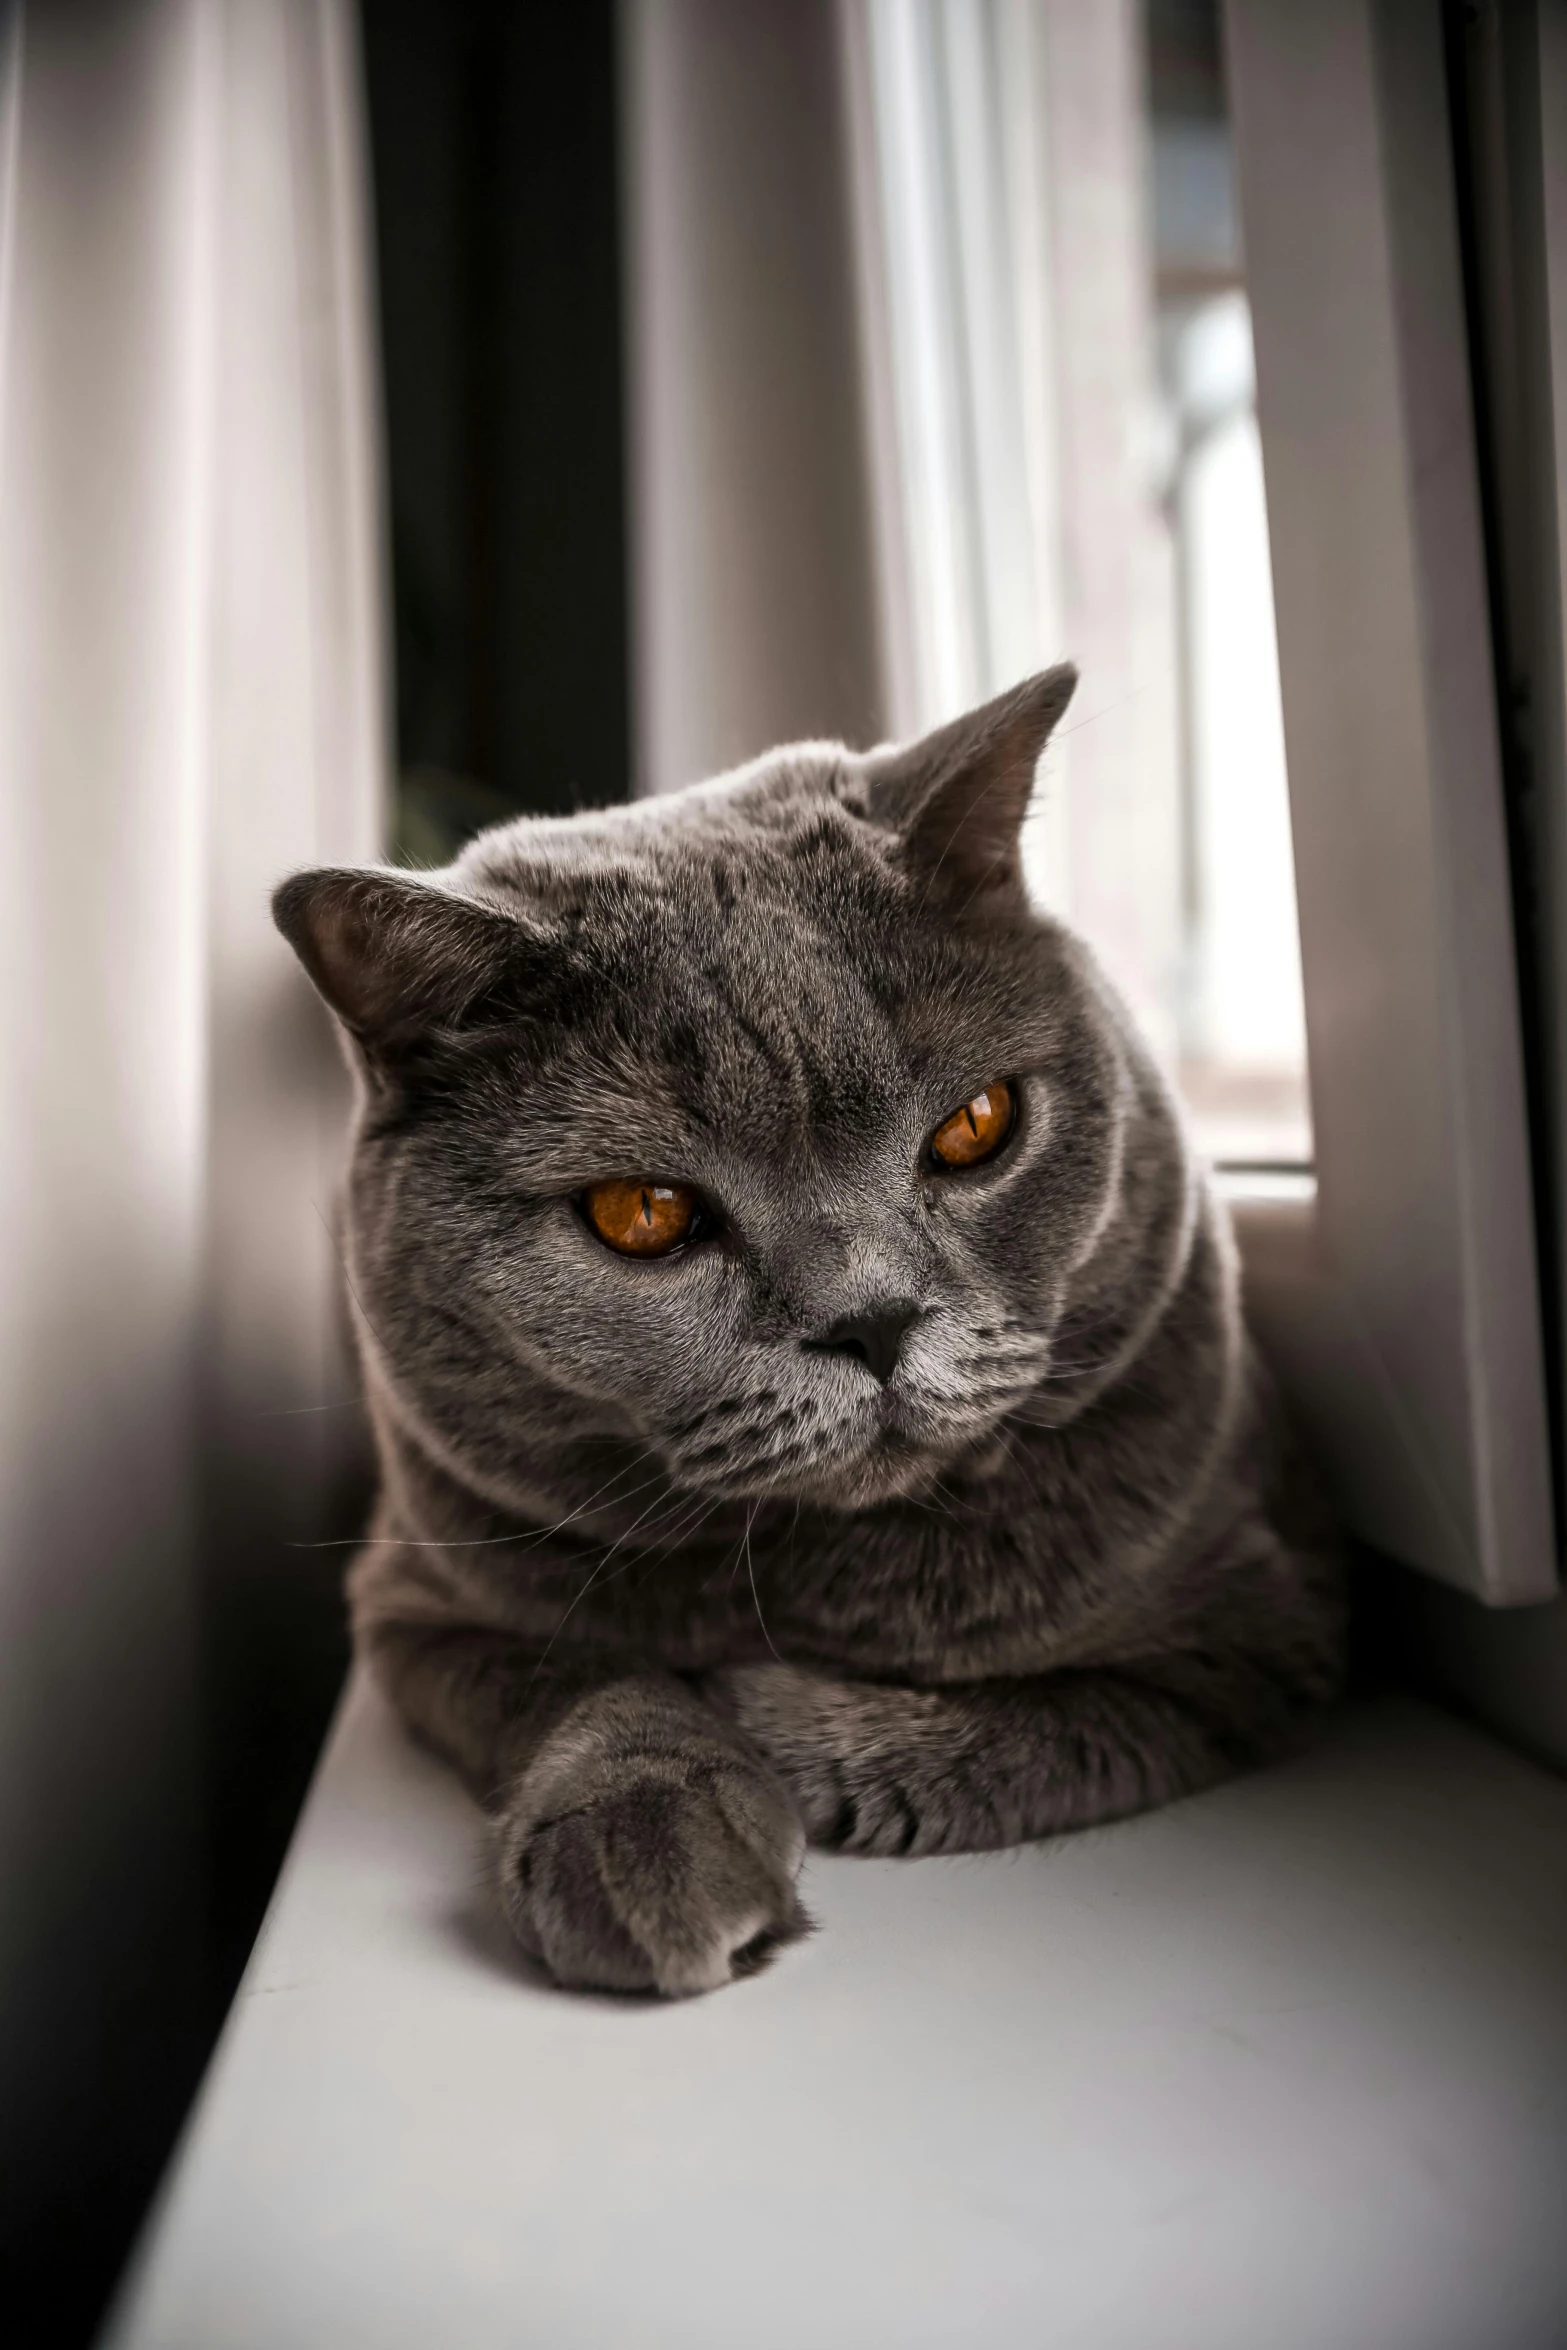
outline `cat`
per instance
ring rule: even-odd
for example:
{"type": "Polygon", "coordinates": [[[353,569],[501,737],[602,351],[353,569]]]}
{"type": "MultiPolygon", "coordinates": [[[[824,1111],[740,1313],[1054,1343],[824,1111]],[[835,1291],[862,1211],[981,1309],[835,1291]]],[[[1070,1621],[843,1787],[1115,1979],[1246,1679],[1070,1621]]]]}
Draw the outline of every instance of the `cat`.
{"type": "Polygon", "coordinates": [[[444,871],[314,870],[279,887],[275,917],[346,1034],[360,1080],[343,1234],[382,1481],[368,1539],[349,1576],[356,1643],[412,1731],[458,1768],[489,1812],[498,1895],[519,1943],[559,1984],[684,1995],[748,1974],[809,1927],[795,1885],[806,1844],[877,1855],[967,1852],[1109,1821],[1290,1750],[1338,1686],[1343,1628],[1334,1538],[1244,1335],[1232,1238],[1163,1078],[1083,941],[1029,902],[1019,846],[1039,758],[1076,682],[1060,665],[908,747],[792,746],[666,798],[488,830],[444,871]]]}

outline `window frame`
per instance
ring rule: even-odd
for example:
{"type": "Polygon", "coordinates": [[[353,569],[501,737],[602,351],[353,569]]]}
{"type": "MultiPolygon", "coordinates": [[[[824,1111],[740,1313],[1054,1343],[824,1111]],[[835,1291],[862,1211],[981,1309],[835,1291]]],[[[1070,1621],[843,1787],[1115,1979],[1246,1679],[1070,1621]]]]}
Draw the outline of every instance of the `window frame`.
{"type": "Polygon", "coordinates": [[[1485,556],[1441,13],[1403,0],[1224,0],[1238,189],[1255,343],[1289,773],[1317,1162],[1315,1184],[1235,1197],[1253,1320],[1328,1465],[1351,1529],[1380,1548],[1495,1606],[1544,1601],[1558,1588],[1549,1435],[1518,983],[1485,556]]]}

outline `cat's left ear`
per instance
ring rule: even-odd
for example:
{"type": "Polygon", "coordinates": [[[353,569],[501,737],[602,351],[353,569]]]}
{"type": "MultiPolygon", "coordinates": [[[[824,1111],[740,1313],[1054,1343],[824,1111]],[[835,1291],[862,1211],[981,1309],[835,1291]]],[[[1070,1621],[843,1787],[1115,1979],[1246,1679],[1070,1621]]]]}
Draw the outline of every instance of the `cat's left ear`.
{"type": "Polygon", "coordinates": [[[1062,662],[913,743],[869,753],[860,770],[871,820],[902,833],[909,864],[959,910],[1007,895],[1020,901],[1024,894],[1020,842],[1039,757],[1073,695],[1079,677],[1074,664],[1062,662]]]}
{"type": "Polygon", "coordinates": [[[371,1066],[385,1069],[472,1024],[499,1001],[518,1002],[527,938],[520,924],[497,909],[409,873],[387,869],[326,869],[301,872],[279,886],[272,899],[274,918],[325,1000],[371,1066]]]}

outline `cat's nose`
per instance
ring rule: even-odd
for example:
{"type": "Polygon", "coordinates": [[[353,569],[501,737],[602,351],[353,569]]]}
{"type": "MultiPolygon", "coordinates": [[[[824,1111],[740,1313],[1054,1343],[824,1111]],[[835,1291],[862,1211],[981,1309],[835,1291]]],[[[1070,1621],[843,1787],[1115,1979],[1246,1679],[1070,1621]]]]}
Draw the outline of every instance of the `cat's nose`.
{"type": "Polygon", "coordinates": [[[920,1310],[911,1302],[899,1300],[882,1304],[861,1315],[844,1318],[819,1337],[805,1342],[808,1351],[840,1354],[862,1361],[882,1385],[892,1377],[903,1338],[920,1310]]]}

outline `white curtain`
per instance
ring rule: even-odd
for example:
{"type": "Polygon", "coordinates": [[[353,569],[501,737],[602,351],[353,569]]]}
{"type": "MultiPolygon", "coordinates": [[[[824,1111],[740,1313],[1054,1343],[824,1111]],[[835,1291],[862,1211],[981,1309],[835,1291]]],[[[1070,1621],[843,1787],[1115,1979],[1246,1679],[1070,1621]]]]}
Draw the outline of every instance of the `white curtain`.
{"type": "Polygon", "coordinates": [[[1050,756],[1029,862],[1042,893],[1087,929],[1173,1059],[1183,933],[1173,550],[1152,486],[1155,400],[1137,0],[623,0],[637,724],[641,789],[665,789],[794,736],[913,734],[1067,653],[1083,667],[1080,699],[1050,756]]]}
{"type": "Polygon", "coordinates": [[[837,0],[850,123],[863,375],[868,403],[883,664],[891,731],[913,734],[1064,655],[1080,663],[1080,695],[1047,762],[1047,784],[1025,844],[1035,886],[1088,932],[1172,1059],[1182,931],[1174,580],[1171,541],[1154,492],[1155,381],[1139,7],[1134,0],[837,0]]]}
{"type": "Polygon", "coordinates": [[[385,703],[376,403],[355,27],[349,0],[80,0],[10,9],[0,65],[0,1117],[0,1922],[4,2063],[0,2115],[26,2187],[10,2221],[67,2222],[69,2193],[132,2193],[163,2121],[203,1962],[202,1850],[208,1659],[224,1622],[231,1557],[256,1556],[235,1511],[306,1536],[317,1530],[336,1414],[310,1409],[342,1392],[327,1230],[342,1099],[329,1044],[268,918],[268,885],[302,861],[373,857],[382,837],[385,703]]]}

